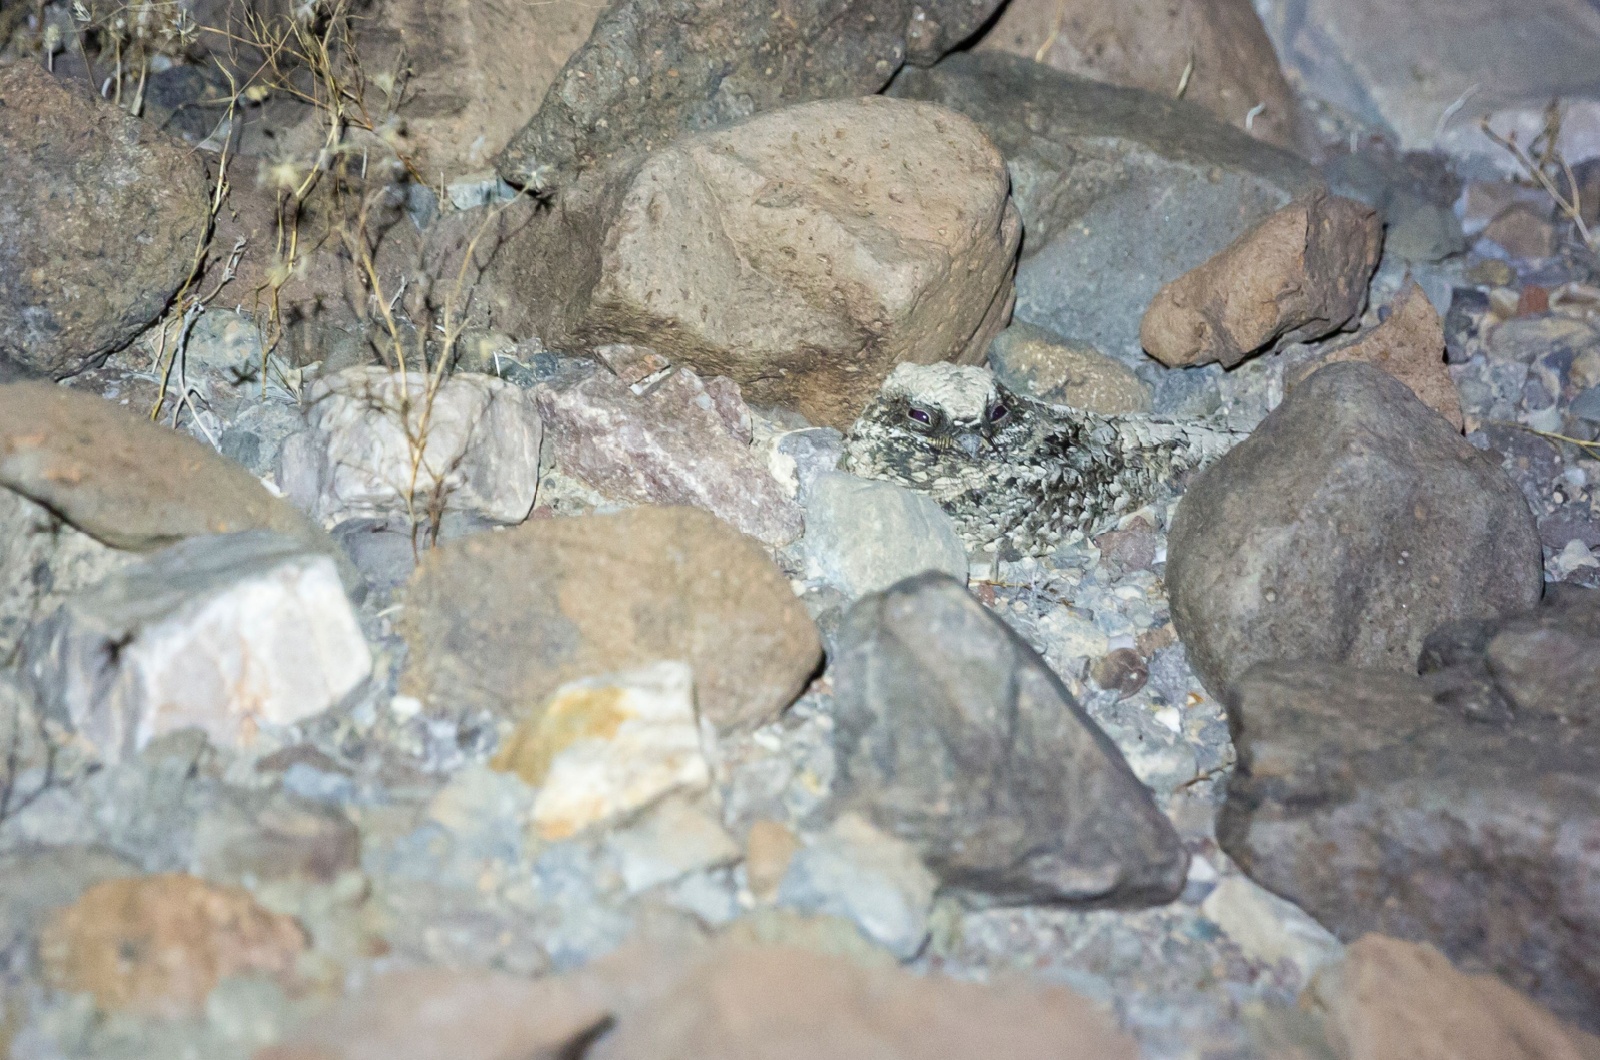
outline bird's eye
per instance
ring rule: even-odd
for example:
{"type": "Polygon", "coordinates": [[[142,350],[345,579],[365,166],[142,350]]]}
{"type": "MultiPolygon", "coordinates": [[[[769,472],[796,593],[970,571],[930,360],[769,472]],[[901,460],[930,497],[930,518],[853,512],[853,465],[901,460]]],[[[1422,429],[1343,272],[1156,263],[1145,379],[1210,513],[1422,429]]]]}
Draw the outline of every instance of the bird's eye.
{"type": "Polygon", "coordinates": [[[996,402],[989,411],[989,421],[992,423],[998,423],[1009,415],[1009,409],[1004,403],[996,402]]]}
{"type": "Polygon", "coordinates": [[[932,417],[930,413],[923,409],[915,407],[909,407],[907,411],[908,417],[916,423],[926,426],[931,426],[932,422],[932,417]]]}

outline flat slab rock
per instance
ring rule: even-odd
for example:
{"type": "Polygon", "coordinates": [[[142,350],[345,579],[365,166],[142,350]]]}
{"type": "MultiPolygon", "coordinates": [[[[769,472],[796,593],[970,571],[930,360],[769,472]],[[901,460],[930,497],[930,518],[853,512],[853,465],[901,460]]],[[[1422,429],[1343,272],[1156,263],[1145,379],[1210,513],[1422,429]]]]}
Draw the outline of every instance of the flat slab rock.
{"type": "Polygon", "coordinates": [[[208,223],[208,183],[203,166],[187,147],[111,104],[54,77],[35,61],[19,61],[0,66],[0,199],[0,364],[0,381],[19,375],[67,376],[87,368],[127,343],[155,320],[187,277],[208,223]]]}
{"type": "Polygon", "coordinates": [[[857,602],[840,627],[834,674],[836,693],[837,804],[916,846],[943,886],[1007,903],[1050,902],[1133,905],[1170,901],[1183,887],[1188,860],[1176,832],[1110,740],[1067,692],[1060,680],[1029,646],[949,576],[928,572],[857,602]]]}
{"type": "MultiPolygon", "coordinates": [[[[1438,671],[1423,678],[1314,663],[1257,666],[1234,685],[1228,704],[1239,760],[1217,828],[1221,845],[1254,879],[1300,906],[1346,941],[1371,931],[1433,943],[1458,962],[1489,969],[1559,1014],[1593,1031],[1600,1024],[1600,904],[1594,891],[1600,872],[1600,747],[1592,726],[1557,714],[1522,709],[1513,717],[1486,716],[1470,673],[1438,671]]],[[[1587,642],[1588,670],[1595,671],[1600,638],[1587,642]]]]}
{"type": "Polygon", "coordinates": [[[1442,622],[1514,613],[1536,603],[1543,584],[1541,553],[1533,516],[1514,482],[1402,384],[1367,364],[1343,363],[1324,367],[1294,389],[1246,440],[1197,476],[1179,505],[1169,537],[1166,577],[1174,622],[1196,672],[1215,696],[1257,661],[1315,659],[1411,673],[1425,637],[1442,622]]]}
{"type": "Polygon", "coordinates": [[[768,723],[796,698],[820,660],[820,640],[815,625],[761,545],[698,509],[645,507],[612,514],[530,521],[513,530],[464,538],[429,551],[409,584],[400,630],[411,650],[401,688],[439,710],[486,708],[515,719],[535,711],[566,681],[667,660],[684,660],[693,668],[700,712],[721,729],[768,723]]]}

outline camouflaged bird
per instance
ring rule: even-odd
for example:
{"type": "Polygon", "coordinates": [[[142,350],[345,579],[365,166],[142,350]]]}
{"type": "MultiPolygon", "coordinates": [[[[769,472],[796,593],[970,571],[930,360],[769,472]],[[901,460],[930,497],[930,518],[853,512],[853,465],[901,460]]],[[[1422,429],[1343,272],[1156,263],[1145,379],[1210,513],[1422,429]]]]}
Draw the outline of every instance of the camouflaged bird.
{"type": "Polygon", "coordinates": [[[859,417],[846,441],[845,468],[858,476],[889,481],[932,496],[951,517],[969,549],[1000,552],[1004,555],[1045,555],[1078,532],[1091,537],[1113,528],[1123,514],[1138,510],[1177,475],[1213,461],[1246,435],[1215,426],[1135,415],[1108,416],[1024,398],[1009,391],[985,368],[944,363],[929,365],[899,364],[883,385],[877,398],[859,417]]]}

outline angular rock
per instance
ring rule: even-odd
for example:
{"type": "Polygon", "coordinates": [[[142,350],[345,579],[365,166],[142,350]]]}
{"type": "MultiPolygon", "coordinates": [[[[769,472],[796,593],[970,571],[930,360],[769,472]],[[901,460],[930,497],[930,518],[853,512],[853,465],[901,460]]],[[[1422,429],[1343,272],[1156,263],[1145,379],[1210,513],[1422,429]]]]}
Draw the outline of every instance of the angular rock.
{"type": "Polygon", "coordinates": [[[691,873],[731,865],[740,860],[743,851],[708,807],[680,798],[668,798],[636,824],[609,837],[606,844],[618,860],[618,870],[629,893],[637,893],[678,880],[691,873]]]}
{"type": "Polygon", "coordinates": [[[521,522],[531,509],[537,488],[542,427],[532,399],[523,389],[490,376],[473,373],[454,373],[434,387],[422,373],[412,372],[405,377],[381,367],[356,367],[325,376],[309,388],[306,433],[291,440],[282,462],[282,480],[287,493],[299,507],[326,522],[352,517],[405,514],[425,524],[449,511],[471,512],[504,525],[521,522]]]}
{"type": "Polygon", "coordinates": [[[203,166],[190,150],[116,107],[56,80],[36,62],[16,62],[0,68],[0,153],[7,161],[0,175],[0,359],[0,379],[35,374],[61,378],[83,370],[128,343],[159,316],[188,275],[208,226],[208,183],[203,166]]]}
{"type": "Polygon", "coordinates": [[[52,909],[73,903],[88,889],[110,879],[129,876],[137,872],[137,866],[108,850],[91,846],[53,845],[23,847],[0,853],[0,948],[10,951],[19,945],[31,945],[52,909]]]}
{"type": "Polygon", "coordinates": [[[749,889],[757,901],[769,901],[775,898],[790,863],[800,847],[799,838],[782,822],[764,818],[753,822],[746,838],[745,868],[749,889]]]}
{"type": "Polygon", "coordinates": [[[582,985],[554,978],[534,980],[501,972],[419,968],[388,972],[371,980],[359,993],[341,1001],[290,1034],[287,1039],[256,1054],[255,1060],[432,1060],[447,1056],[454,1060],[547,1060],[566,1056],[605,1025],[610,1013],[604,999],[582,985]]]}
{"type": "Polygon", "coordinates": [[[1389,308],[1389,315],[1383,323],[1347,346],[1337,349],[1317,361],[1292,369],[1287,381],[1291,387],[1325,364],[1356,360],[1371,364],[1405,384],[1419,400],[1448,420],[1458,431],[1463,429],[1463,419],[1458,391],[1445,366],[1445,347],[1443,323],[1421,287],[1409,280],[1389,308]]]}
{"type": "Polygon", "coordinates": [[[1542,589],[1542,558],[1532,514],[1512,481],[1399,382],[1367,364],[1328,365],[1291,391],[1249,438],[1195,478],[1172,520],[1165,577],[1175,625],[1201,682],[1217,696],[1256,661],[1315,659],[1371,668],[1411,671],[1426,635],[1444,621],[1509,614],[1535,603],[1542,589]]]}
{"type": "Polygon", "coordinates": [[[638,149],[657,149],[686,133],[721,126],[790,104],[869,96],[883,88],[903,62],[929,63],[964,41],[999,7],[1002,0],[845,0],[844,4],[807,0],[799,6],[772,0],[687,8],[668,0],[628,0],[607,7],[589,38],[556,77],[532,121],[514,137],[496,162],[502,175],[514,183],[542,183],[556,176],[594,167],[638,149]]]}
{"type": "Polygon", "coordinates": [[[599,372],[564,390],[542,385],[534,392],[539,411],[551,435],[553,459],[558,467],[608,496],[636,503],[691,506],[705,509],[741,531],[776,547],[793,541],[803,531],[803,513],[751,452],[749,414],[734,383],[722,377],[704,381],[690,369],[677,369],[640,394],[609,373],[599,372]]]}
{"type": "Polygon", "coordinates": [[[891,483],[861,479],[844,473],[831,471],[816,475],[806,496],[806,535],[804,544],[811,573],[827,581],[851,599],[883,590],[912,575],[935,569],[965,584],[968,571],[967,553],[950,519],[932,498],[891,483]]]}
{"type": "Polygon", "coordinates": [[[939,108],[872,97],[792,106],[724,129],[685,137],[645,158],[618,164],[560,197],[554,210],[513,221],[491,270],[496,326],[513,335],[538,334],[547,345],[590,346],[620,342],[645,343],[674,363],[735,380],[751,403],[796,408],[812,423],[847,428],[896,362],[958,360],[976,363],[1009,312],[1019,227],[1001,157],[973,123],[939,108]]]}
{"type": "Polygon", "coordinates": [[[1286,961],[1297,970],[1305,984],[1317,969],[1339,958],[1344,950],[1338,940],[1303,911],[1243,877],[1231,876],[1221,881],[1201,905],[1201,911],[1235,942],[1248,958],[1275,968],[1286,961]]]}
{"type": "Polygon", "coordinates": [[[747,1060],[754,1057],[827,1057],[834,1060],[983,1060],[994,1057],[1024,1060],[1133,1060],[1138,1049],[1097,1007],[1067,989],[1006,980],[983,985],[932,975],[926,976],[789,947],[727,943],[710,948],[679,979],[620,1015],[616,1029],[588,1052],[597,1060],[747,1060]]]}
{"type": "Polygon", "coordinates": [[[587,828],[617,821],[677,791],[700,792],[710,785],[710,770],[701,746],[694,702],[692,670],[681,662],[662,661],[641,669],[566,683],[539,710],[531,713],[504,743],[490,764],[494,769],[513,773],[539,792],[532,807],[532,823],[543,839],[566,839],[587,828]]]}
{"type": "Polygon", "coordinates": [[[255,531],[190,539],[120,570],[72,597],[30,634],[24,653],[27,672],[45,709],[69,722],[107,762],[115,763],[143,748],[157,736],[188,727],[199,727],[216,746],[245,749],[255,743],[260,728],[288,726],[335,705],[371,674],[371,656],[331,559],[279,534],[255,531]]]}
{"type": "Polygon", "coordinates": [[[1060,902],[1130,905],[1168,901],[1183,887],[1187,858],[1175,832],[1116,749],[1033,650],[948,576],[926,573],[858,602],[843,620],[834,677],[836,691],[837,807],[861,813],[880,828],[913,844],[945,888],[975,893],[1003,903],[1060,902]]]}
{"type": "Polygon", "coordinates": [[[858,815],[844,814],[822,836],[797,851],[789,863],[776,898],[782,904],[805,912],[832,915],[855,923],[859,931],[901,960],[911,960],[922,948],[928,937],[928,919],[938,882],[909,843],[880,831],[858,815]]]}
{"type": "Polygon", "coordinates": [[[77,901],[56,911],[43,928],[38,950],[47,982],[57,989],[91,993],[101,1009],[172,1018],[199,1015],[208,995],[221,979],[234,975],[263,975],[288,985],[294,978],[296,957],[306,948],[306,936],[293,918],[266,910],[241,888],[213,886],[193,876],[173,873],[107,880],[88,889],[77,901]]]}
{"type": "Polygon", "coordinates": [[[976,49],[1006,51],[1091,80],[1170,96],[1183,89],[1183,98],[1202,107],[1217,118],[1266,142],[1291,150],[1296,149],[1299,105],[1278,64],[1273,45],[1249,0],[1180,0],[1176,4],[1140,0],[1111,4],[1090,0],[1013,0],[978,42],[976,49]]]}
{"type": "Polygon", "coordinates": [[[265,799],[238,798],[220,799],[200,820],[195,831],[193,871],[209,880],[252,885],[280,881],[331,883],[342,873],[359,868],[361,836],[357,826],[337,808],[304,800],[280,791],[265,799]]]}
{"type": "Polygon", "coordinates": [[[1161,286],[1205,262],[1256,223],[1295,198],[1322,186],[1322,180],[1306,162],[1220,123],[1198,106],[1161,95],[1084,81],[1012,55],[990,52],[955,54],[931,70],[905,69],[891,88],[892,95],[944,104],[971,117],[1002,151],[1012,178],[1012,193],[1027,233],[1026,258],[1018,265],[1016,317],[1133,363],[1145,360],[1139,346],[1138,319],[1161,286]]]}
{"type": "Polygon", "coordinates": [[[135,559],[133,555],[112,549],[65,524],[49,510],[8,489],[0,488],[0,662],[13,660],[21,642],[32,624],[51,614],[69,595],[94,583],[135,559]]]}
{"type": "Polygon", "coordinates": [[[1459,698],[1460,683],[1448,672],[1419,677],[1307,662],[1262,665],[1235,682],[1227,702],[1239,760],[1218,825],[1219,842],[1245,871],[1264,886],[1294,902],[1347,941],[1372,930],[1436,945],[1453,959],[1487,968],[1561,1015],[1591,1029],[1600,1026],[1600,905],[1595,894],[1600,862],[1600,745],[1590,728],[1551,715],[1522,712],[1513,719],[1487,716],[1459,698]]]}
{"type": "Polygon", "coordinates": [[[567,681],[668,659],[684,660],[693,668],[700,712],[720,728],[755,726],[771,721],[799,694],[821,657],[817,629],[783,576],[759,545],[703,511],[683,508],[640,508],[611,515],[537,520],[507,532],[469,537],[429,551],[410,583],[399,627],[411,650],[401,689],[439,710],[484,709],[515,718],[532,711],[567,681]]]}
{"type": "Polygon", "coordinates": [[[1127,366],[1086,344],[1072,342],[1044,329],[1018,321],[1000,333],[989,346],[988,363],[999,380],[1013,391],[1053,404],[1083,409],[1107,415],[1150,411],[1150,390],[1127,366]]]}
{"type": "Polygon", "coordinates": [[[294,507],[269,493],[254,476],[188,435],[153,424],[93,395],[37,381],[0,386],[0,483],[52,510],[73,526],[113,548],[142,551],[162,548],[190,536],[262,529],[287,534],[330,552],[334,545],[294,507]]]}
{"type": "Polygon", "coordinates": [[[1385,1060],[1392,1057],[1449,1058],[1456,1060],[1595,1060],[1600,1057],[1600,1040],[1562,1022],[1492,976],[1463,974],[1435,949],[1369,933],[1350,946],[1344,961],[1320,974],[1302,1000],[1302,1006],[1321,1014],[1328,1038],[1339,1060],[1385,1060]]]}
{"type": "Polygon", "coordinates": [[[1513,258],[1526,259],[1540,259],[1554,256],[1558,246],[1557,229],[1547,209],[1529,203],[1513,203],[1494,217],[1484,229],[1481,237],[1492,241],[1513,258]]]}
{"type": "Polygon", "coordinates": [[[1382,223],[1375,210],[1349,199],[1318,193],[1288,205],[1247,232],[1206,263],[1161,288],[1140,321],[1140,339],[1144,349],[1170,367],[1218,362],[1231,368],[1256,351],[1323,337],[1355,321],[1365,306],[1368,283],[1377,267],[1382,243],[1382,223]]]}

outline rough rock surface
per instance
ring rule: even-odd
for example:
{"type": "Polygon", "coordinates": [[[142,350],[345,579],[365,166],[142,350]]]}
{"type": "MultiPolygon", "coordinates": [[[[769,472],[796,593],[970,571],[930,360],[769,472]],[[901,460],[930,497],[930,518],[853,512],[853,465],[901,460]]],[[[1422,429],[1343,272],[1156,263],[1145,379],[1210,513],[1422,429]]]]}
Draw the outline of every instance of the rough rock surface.
{"type": "Polygon", "coordinates": [[[511,531],[454,541],[429,552],[411,582],[400,628],[412,652],[401,688],[428,701],[516,716],[532,711],[566,681],[665,659],[685,660],[693,667],[701,712],[720,728],[762,724],[776,717],[797,696],[821,657],[817,630],[782,575],[758,545],[707,513],[688,508],[641,508],[610,515],[535,520],[511,531]]]}
{"type": "MultiPolygon", "coordinates": [[[[1600,825],[1600,745],[1590,728],[1541,709],[1520,709],[1514,717],[1488,714],[1470,666],[1441,670],[1422,678],[1315,663],[1262,665],[1235,682],[1228,705],[1239,758],[1217,831],[1222,846],[1252,878],[1301,906],[1346,941],[1372,931],[1433,943],[1454,959],[1491,969],[1559,1014],[1592,1029],[1600,1024],[1600,928],[1593,888],[1600,877],[1600,850],[1591,839],[1600,825]]],[[[1593,635],[1566,662],[1595,669],[1593,635]]]]}
{"type": "Polygon", "coordinates": [[[1296,149],[1299,105],[1278,64],[1272,45],[1250,0],[1181,0],[1175,4],[1141,0],[1112,4],[1088,0],[1013,0],[979,41],[976,49],[1007,51],[1075,75],[1110,84],[1171,96],[1183,85],[1183,98],[1200,106],[1218,118],[1280,148],[1296,149]]]}
{"type": "Polygon", "coordinates": [[[926,573],[855,604],[838,634],[840,652],[835,664],[839,807],[856,811],[916,847],[945,887],[1010,902],[1066,902],[1128,905],[1168,901],[1182,888],[1187,859],[1178,837],[1115,748],[1030,647],[948,576],[926,573]]]}
{"type": "Polygon", "coordinates": [[[1330,364],[1296,387],[1245,441],[1199,475],[1183,499],[1170,530],[1166,576],[1174,622],[1204,686],[1219,695],[1254,662],[1313,658],[1378,669],[1412,670],[1423,640],[1434,627],[1451,619],[1491,617],[1521,610],[1537,600],[1542,588],[1541,553],[1532,515],[1515,484],[1400,383],[1369,365],[1330,364]]]}
{"type": "Polygon", "coordinates": [[[115,107],[54,80],[37,62],[19,61],[0,67],[0,170],[0,354],[0,377],[37,374],[59,378],[81,371],[127,343],[158,316],[187,277],[208,222],[208,187],[203,167],[188,149],[115,107]]]}
{"type": "Polygon", "coordinates": [[[49,510],[8,489],[0,488],[0,663],[10,663],[30,625],[51,614],[68,595],[90,585],[137,557],[108,547],[64,523],[49,510]]]}
{"type": "Polygon", "coordinates": [[[1407,284],[1389,307],[1389,315],[1380,325],[1348,345],[1337,349],[1315,362],[1292,371],[1286,381],[1290,387],[1325,364],[1349,361],[1369,363],[1404,383],[1421,401],[1445,418],[1459,431],[1464,427],[1458,391],[1445,366],[1445,345],[1443,323],[1421,287],[1413,281],[1407,284]]]}
{"type": "Polygon", "coordinates": [[[1143,348],[1171,368],[1216,362],[1231,368],[1253,353],[1297,341],[1321,338],[1352,323],[1365,307],[1368,284],[1378,265],[1382,241],[1382,222],[1375,210],[1347,198],[1318,193],[1284,207],[1244,234],[1210,260],[1163,287],[1149,305],[1139,327],[1143,348]]]}
{"type": "Polygon", "coordinates": [[[705,509],[741,531],[772,545],[784,545],[801,536],[803,515],[751,451],[750,417],[736,385],[724,377],[704,381],[690,369],[677,369],[640,394],[608,372],[597,372],[575,385],[559,389],[544,384],[535,391],[538,408],[551,436],[551,453],[557,465],[607,496],[636,503],[691,506],[705,509]]]}
{"type": "Polygon", "coordinates": [[[270,494],[253,475],[189,436],[151,423],[93,395],[37,381],[0,386],[0,483],[49,508],[76,528],[115,548],[140,551],[162,548],[189,536],[261,529],[277,531],[332,551],[332,543],[294,507],[270,494]]]}
{"type": "Polygon", "coordinates": [[[522,388],[481,373],[455,372],[435,387],[418,371],[402,376],[382,367],[353,367],[321,378],[308,389],[307,433],[285,442],[288,452],[281,461],[280,483],[298,507],[327,522],[354,516],[408,515],[423,523],[448,511],[471,512],[503,525],[522,522],[533,505],[538,479],[542,427],[534,402],[522,388]]]}
{"type": "Polygon", "coordinates": [[[1071,341],[1042,328],[1017,321],[1000,333],[989,346],[988,363],[999,381],[1013,391],[1047,403],[1072,407],[1107,415],[1148,412],[1150,407],[1150,390],[1129,367],[1088,345],[1071,341]]]}
{"type": "Polygon", "coordinates": [[[515,223],[492,267],[497,326],[511,334],[537,333],[546,344],[586,346],[623,342],[646,344],[674,363],[735,380],[751,403],[796,408],[815,424],[846,428],[896,362],[955,360],[976,363],[1009,314],[1020,227],[1001,156],[971,121],[936,107],[872,97],[793,106],[723,129],[683,138],[640,161],[621,163],[559,200],[555,209],[515,223]]]}
{"type": "Polygon", "coordinates": [[[586,169],[633,150],[659,148],[687,132],[717,127],[789,104],[873,95],[883,87],[906,60],[927,64],[961,43],[999,7],[1002,0],[847,0],[843,3],[805,0],[797,5],[773,0],[686,7],[669,0],[627,0],[610,5],[596,22],[591,36],[557,76],[533,120],[513,139],[497,161],[501,174],[514,183],[525,183],[545,166],[558,173],[586,169]]]}
{"type": "Polygon", "coordinates": [[[888,1056],[910,1060],[969,1060],[1001,1056],[1017,1060],[1133,1060],[1136,1047],[1087,1001],[1064,988],[1037,988],[1009,982],[984,987],[937,976],[919,976],[891,967],[864,967],[847,959],[789,947],[724,944],[705,953],[679,982],[619,1019],[617,1029],[590,1052],[598,1060],[746,1060],[753,1057],[825,1056],[833,1060],[874,1060],[888,1056]]]}
{"type": "Polygon", "coordinates": [[[1321,973],[1306,996],[1305,1006],[1322,1015],[1328,1038],[1340,1060],[1384,1060],[1391,1057],[1446,1058],[1457,1060],[1593,1060],[1600,1057],[1600,1039],[1565,1024],[1493,976],[1459,972],[1436,949],[1369,933],[1350,945],[1344,962],[1321,973]]]}
{"type": "Polygon", "coordinates": [[[965,582],[968,571],[967,553],[950,519],[933,499],[892,483],[867,480],[839,472],[825,472],[815,477],[806,495],[806,534],[804,544],[810,569],[852,599],[886,589],[905,578],[933,569],[965,582]]]}
{"type": "Polygon", "coordinates": [[[229,975],[256,974],[292,981],[296,956],[306,947],[305,934],[293,918],[266,910],[244,889],[213,886],[191,875],[173,873],[107,880],[88,889],[77,901],[56,911],[42,930],[38,951],[48,979],[56,988],[91,993],[102,1007],[176,1018],[198,1012],[216,983],[229,975]]]}
{"type": "Polygon", "coordinates": [[[1085,81],[1010,54],[958,53],[930,70],[907,68],[893,83],[891,95],[939,103],[970,116],[1003,152],[1012,177],[1012,194],[1027,234],[1017,278],[1017,317],[1133,362],[1145,360],[1138,343],[1138,318],[1162,285],[1205,262],[1256,223],[1295,198],[1323,185],[1320,177],[1306,162],[1218,122],[1198,106],[1159,95],[1085,81]]]}
{"type": "Polygon", "coordinates": [[[27,671],[46,709],[70,722],[106,761],[114,763],[135,753],[161,734],[197,726],[218,746],[241,748],[252,745],[261,727],[291,725],[335,705],[371,673],[371,656],[330,557],[280,535],[256,531],[192,538],[120,570],[74,595],[30,634],[24,653],[27,671]]]}

